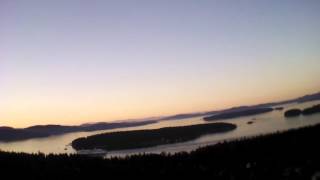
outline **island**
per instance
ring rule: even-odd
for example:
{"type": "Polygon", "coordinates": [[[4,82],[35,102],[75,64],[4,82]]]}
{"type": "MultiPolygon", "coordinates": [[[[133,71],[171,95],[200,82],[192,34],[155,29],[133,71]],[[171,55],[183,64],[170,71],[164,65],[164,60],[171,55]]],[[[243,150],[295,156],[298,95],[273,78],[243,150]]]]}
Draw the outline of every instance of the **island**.
{"type": "Polygon", "coordinates": [[[94,149],[103,149],[108,151],[117,150],[121,150],[141,148],[151,147],[159,145],[169,144],[183,142],[196,139],[203,135],[217,133],[227,132],[236,129],[236,125],[228,123],[211,123],[205,124],[179,127],[169,127],[157,129],[149,130],[138,130],[132,131],[116,132],[106,133],[75,139],[71,144],[73,148],[77,150],[94,149]]]}
{"type": "Polygon", "coordinates": [[[293,109],[286,111],[284,114],[285,117],[293,117],[300,116],[302,112],[300,109],[293,109]]]}
{"type": "Polygon", "coordinates": [[[303,110],[297,109],[293,109],[289,110],[284,113],[284,116],[289,118],[290,117],[294,117],[298,116],[303,115],[305,116],[314,114],[319,113],[320,113],[320,104],[307,108],[306,108],[303,110]]]}
{"type": "Polygon", "coordinates": [[[320,104],[316,105],[315,105],[309,108],[304,109],[302,112],[303,115],[310,115],[318,113],[320,113],[320,104]]]}
{"type": "Polygon", "coordinates": [[[257,108],[248,108],[239,110],[223,112],[224,113],[219,113],[208,117],[204,117],[204,120],[209,121],[218,120],[229,119],[236,118],[240,117],[247,116],[255,115],[269,112],[273,111],[273,108],[267,107],[261,107],[257,108]]]}

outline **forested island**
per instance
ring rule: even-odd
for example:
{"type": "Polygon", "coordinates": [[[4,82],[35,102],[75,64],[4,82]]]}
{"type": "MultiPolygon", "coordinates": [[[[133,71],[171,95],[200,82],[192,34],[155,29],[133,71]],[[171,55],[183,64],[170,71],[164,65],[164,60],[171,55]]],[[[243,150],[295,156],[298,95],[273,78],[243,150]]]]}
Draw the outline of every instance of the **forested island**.
{"type": "Polygon", "coordinates": [[[72,142],[72,147],[77,150],[90,149],[103,149],[108,151],[115,150],[120,150],[140,148],[150,147],[160,145],[176,143],[183,142],[195,139],[203,135],[208,134],[225,132],[230,131],[236,129],[236,125],[228,123],[211,123],[205,124],[180,127],[170,127],[151,130],[140,130],[108,133],[100,134],[87,137],[79,138],[72,142]]]}
{"type": "Polygon", "coordinates": [[[219,113],[208,117],[204,117],[204,120],[209,121],[219,120],[235,118],[246,116],[256,115],[273,111],[273,108],[267,107],[265,107],[253,108],[250,107],[245,109],[244,108],[239,110],[231,111],[219,113]]]}
{"type": "Polygon", "coordinates": [[[314,114],[319,113],[320,113],[320,104],[316,105],[315,105],[311,107],[307,108],[303,110],[297,109],[291,109],[285,112],[284,115],[284,116],[289,118],[290,117],[294,117],[298,116],[303,115],[305,116],[314,114]]]}
{"type": "Polygon", "coordinates": [[[304,109],[302,112],[303,115],[310,115],[318,113],[320,113],[320,104],[316,105],[315,105],[311,107],[304,109]]]}
{"type": "Polygon", "coordinates": [[[291,110],[287,110],[284,114],[285,117],[293,117],[300,116],[302,112],[300,109],[289,109],[291,110]]]}
{"type": "Polygon", "coordinates": [[[320,171],[320,147],[315,139],[316,137],[320,137],[320,124],[315,126],[286,131],[272,134],[237,140],[229,142],[224,142],[211,146],[201,148],[189,153],[183,152],[172,154],[144,154],[129,156],[123,158],[115,157],[107,159],[89,157],[74,154],[70,155],[65,154],[55,155],[54,154],[46,155],[40,153],[36,154],[0,152],[0,169],[3,177],[7,176],[13,178],[23,176],[24,178],[39,179],[83,178],[100,178],[105,176],[112,177],[159,177],[176,175],[182,177],[194,175],[198,177],[206,177],[212,179],[257,179],[261,180],[280,179],[288,180],[297,179],[305,180],[306,179],[315,180],[319,179],[320,171]]]}

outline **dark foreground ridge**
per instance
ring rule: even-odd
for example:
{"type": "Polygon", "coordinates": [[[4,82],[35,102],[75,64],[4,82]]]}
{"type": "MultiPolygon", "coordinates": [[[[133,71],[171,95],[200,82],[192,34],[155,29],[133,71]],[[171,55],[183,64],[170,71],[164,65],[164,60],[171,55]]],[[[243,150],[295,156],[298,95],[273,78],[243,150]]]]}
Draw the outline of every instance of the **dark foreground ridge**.
{"type": "Polygon", "coordinates": [[[86,149],[94,149],[115,150],[119,150],[141,148],[149,147],[166,144],[169,144],[187,141],[195,139],[202,135],[216,133],[225,132],[230,131],[236,129],[236,125],[228,123],[212,123],[208,124],[204,124],[188,126],[180,127],[172,127],[150,130],[140,130],[119,132],[105,133],[77,139],[72,142],[72,147],[77,150],[86,149]]]}
{"type": "Polygon", "coordinates": [[[203,176],[207,176],[211,179],[244,179],[248,180],[253,179],[265,180],[276,179],[294,179],[309,180],[316,179],[320,172],[320,150],[319,141],[315,138],[320,137],[320,124],[312,127],[308,127],[290,131],[246,139],[241,139],[236,141],[220,143],[213,146],[204,147],[190,153],[165,154],[155,155],[156,154],[130,156],[123,158],[115,158],[105,159],[74,155],[50,155],[0,152],[0,168],[3,177],[12,177],[21,175],[25,178],[50,179],[73,178],[89,178],[129,176],[140,176],[151,177],[175,175],[184,176],[197,175],[198,177],[203,176]]]}
{"type": "Polygon", "coordinates": [[[261,107],[257,108],[251,108],[239,110],[227,112],[217,114],[212,116],[206,117],[205,116],[204,120],[209,121],[218,120],[227,119],[236,118],[240,117],[247,116],[255,115],[269,112],[273,111],[273,108],[265,107],[261,107]]]}

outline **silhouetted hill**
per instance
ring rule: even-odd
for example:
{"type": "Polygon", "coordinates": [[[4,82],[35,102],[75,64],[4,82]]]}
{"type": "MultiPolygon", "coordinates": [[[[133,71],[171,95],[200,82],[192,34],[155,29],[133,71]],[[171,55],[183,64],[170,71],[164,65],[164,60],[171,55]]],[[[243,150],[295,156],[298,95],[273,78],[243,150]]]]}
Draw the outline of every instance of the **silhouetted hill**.
{"type": "Polygon", "coordinates": [[[277,102],[267,103],[259,105],[257,106],[274,106],[286,104],[293,103],[301,103],[311,101],[320,100],[320,92],[317,93],[308,95],[307,95],[300,97],[288,100],[277,102]]]}
{"type": "Polygon", "coordinates": [[[231,109],[227,111],[224,111],[221,113],[216,114],[212,116],[206,117],[205,116],[204,120],[209,121],[217,120],[228,119],[241,117],[246,116],[255,115],[269,112],[273,111],[273,108],[257,108],[247,107],[243,107],[241,108],[231,109]]]}
{"type": "Polygon", "coordinates": [[[104,123],[100,123],[87,125],[73,126],[51,125],[41,125],[33,126],[26,128],[16,129],[9,127],[0,127],[0,141],[11,141],[24,140],[34,138],[47,137],[52,135],[56,135],[73,132],[88,131],[92,131],[103,130],[121,128],[130,127],[141,126],[149,124],[156,123],[156,121],[143,121],[139,122],[124,122],[104,123]]]}
{"type": "Polygon", "coordinates": [[[53,125],[38,125],[36,126],[32,126],[24,129],[22,130],[33,132],[48,134],[53,135],[67,133],[71,132],[80,131],[81,127],[77,126],[71,126],[53,125]]]}
{"type": "Polygon", "coordinates": [[[128,127],[133,127],[146,125],[156,123],[158,122],[154,120],[145,120],[147,121],[142,121],[124,122],[117,122],[109,123],[103,122],[86,125],[81,125],[80,129],[82,129],[84,131],[94,131],[99,130],[112,129],[128,127]]]}
{"type": "Polygon", "coordinates": [[[170,120],[177,120],[196,117],[202,116],[207,114],[205,113],[190,113],[188,114],[179,114],[165,117],[158,119],[161,120],[165,120],[163,121],[170,120]]]}
{"type": "Polygon", "coordinates": [[[296,99],[297,102],[301,103],[309,101],[320,100],[320,91],[319,93],[308,95],[301,97],[296,99]]]}
{"type": "Polygon", "coordinates": [[[50,135],[47,133],[42,133],[34,132],[26,130],[16,129],[8,127],[1,127],[0,130],[0,141],[15,141],[25,139],[35,138],[40,137],[45,137],[50,135]]]}
{"type": "Polygon", "coordinates": [[[164,117],[158,119],[159,121],[166,120],[177,120],[189,118],[204,116],[207,116],[215,114],[234,112],[238,111],[242,111],[255,108],[265,107],[265,105],[259,105],[257,106],[245,106],[233,107],[228,109],[220,110],[216,110],[205,112],[190,113],[184,114],[180,114],[164,117]]]}
{"type": "Polygon", "coordinates": [[[163,117],[156,120],[162,121],[160,120],[177,120],[189,118],[204,116],[208,116],[216,114],[226,113],[236,111],[240,111],[249,109],[260,108],[264,108],[273,106],[277,106],[292,103],[301,103],[311,101],[320,100],[320,92],[314,94],[308,95],[301,97],[283,101],[266,103],[249,106],[245,106],[233,107],[228,109],[220,110],[216,110],[205,112],[199,112],[182,114],[178,114],[170,116],[163,117]]]}

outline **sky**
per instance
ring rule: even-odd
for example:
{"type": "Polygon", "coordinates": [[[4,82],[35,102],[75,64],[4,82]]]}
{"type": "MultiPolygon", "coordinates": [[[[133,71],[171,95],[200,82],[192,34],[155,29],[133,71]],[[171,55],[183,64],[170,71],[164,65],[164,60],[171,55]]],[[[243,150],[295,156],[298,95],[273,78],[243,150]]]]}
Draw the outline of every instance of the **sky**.
{"type": "Polygon", "coordinates": [[[142,0],[14,0],[0,0],[0,126],[24,127],[37,124],[62,124],[67,125],[101,121],[108,121],[169,115],[180,113],[203,111],[282,100],[320,91],[320,0],[314,0],[142,0]]]}

